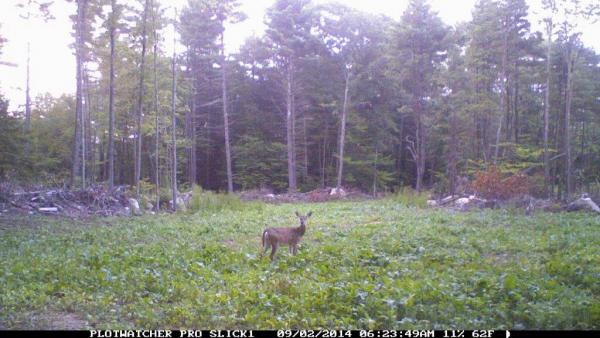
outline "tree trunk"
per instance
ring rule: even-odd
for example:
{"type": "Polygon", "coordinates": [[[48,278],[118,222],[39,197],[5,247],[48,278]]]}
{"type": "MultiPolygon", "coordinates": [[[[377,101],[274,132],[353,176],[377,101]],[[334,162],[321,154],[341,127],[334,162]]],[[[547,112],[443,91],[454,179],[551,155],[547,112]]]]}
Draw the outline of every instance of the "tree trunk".
{"type": "Polygon", "coordinates": [[[549,198],[550,174],[549,152],[548,145],[549,124],[550,102],[551,64],[552,31],[553,29],[553,24],[551,20],[547,21],[546,30],[548,36],[546,68],[546,85],[544,105],[544,133],[543,137],[544,147],[544,186],[545,196],[549,198]]]}
{"type": "MultiPolygon", "coordinates": [[[[172,109],[171,113],[172,121],[172,167],[171,178],[172,200],[172,210],[175,211],[177,210],[177,156],[176,133],[176,92],[177,88],[176,81],[176,37],[174,33],[173,38],[173,45],[172,68],[172,109]]],[[[177,16],[177,12],[175,9],[174,24],[175,24],[177,16]]],[[[175,32],[175,25],[174,30],[175,32]]]]}
{"type": "Polygon", "coordinates": [[[224,45],[224,32],[221,35],[221,42],[222,62],[221,66],[222,84],[223,115],[224,119],[224,128],[225,144],[227,179],[228,193],[233,193],[233,179],[232,175],[231,152],[230,146],[229,127],[228,114],[227,95],[226,72],[226,59],[224,45]]]}
{"type": "Polygon", "coordinates": [[[321,179],[321,188],[325,188],[326,176],[327,153],[328,144],[328,141],[329,125],[327,117],[325,120],[323,134],[323,143],[322,156],[321,179]]]}
{"type": "Polygon", "coordinates": [[[416,190],[419,194],[422,189],[422,183],[424,174],[425,162],[425,137],[423,127],[422,118],[421,114],[422,114],[419,103],[419,108],[417,111],[417,127],[416,134],[417,150],[417,154],[416,162],[417,172],[416,190]]]}
{"type": "Polygon", "coordinates": [[[376,197],[377,195],[377,170],[378,152],[378,148],[376,144],[375,148],[374,163],[373,183],[372,184],[373,197],[376,197]]]}
{"type": "Polygon", "coordinates": [[[520,140],[519,139],[520,128],[519,113],[518,108],[519,110],[519,72],[518,59],[515,63],[514,87],[514,110],[513,108],[514,114],[514,142],[518,145],[520,140]]]}
{"type": "Polygon", "coordinates": [[[85,189],[86,187],[86,134],[86,110],[88,106],[86,95],[87,90],[85,84],[85,65],[82,65],[81,72],[82,90],[82,94],[81,92],[83,103],[82,101],[81,117],[81,145],[82,149],[81,154],[81,159],[82,161],[81,168],[82,188],[85,189]]]}
{"type": "Polygon", "coordinates": [[[458,134],[457,130],[459,128],[455,110],[451,108],[450,113],[450,137],[448,157],[448,171],[449,191],[451,195],[454,195],[456,191],[457,171],[458,143],[458,134]]]}
{"type": "Polygon", "coordinates": [[[155,210],[158,212],[160,209],[160,127],[161,123],[160,119],[159,104],[157,72],[158,36],[156,26],[157,24],[156,19],[156,15],[153,15],[154,33],[153,59],[154,77],[154,107],[156,116],[155,117],[155,192],[156,196],[155,205],[155,210]]]}
{"type": "Polygon", "coordinates": [[[114,65],[115,61],[115,42],[116,20],[116,0],[111,0],[111,11],[110,34],[110,67],[109,90],[109,130],[108,135],[108,171],[109,189],[112,190],[114,186],[114,158],[115,154],[114,147],[114,134],[115,124],[114,101],[115,87],[114,89],[115,73],[114,65]]]}
{"type": "Polygon", "coordinates": [[[76,41],[75,45],[76,53],[76,115],[75,138],[73,153],[72,169],[71,176],[71,187],[74,187],[76,182],[76,178],[79,173],[80,167],[80,159],[81,137],[83,124],[82,115],[82,66],[83,50],[82,52],[83,40],[82,31],[87,0],[78,0],[77,3],[76,31],[75,36],[76,41]]]}
{"type": "Polygon", "coordinates": [[[400,133],[398,149],[398,156],[396,160],[396,174],[398,179],[400,179],[402,170],[404,166],[404,147],[403,147],[405,136],[404,137],[405,131],[405,118],[404,114],[401,114],[400,118],[400,122],[399,131],[400,133]]]}
{"type": "Polygon", "coordinates": [[[571,195],[572,191],[572,158],[571,151],[570,128],[571,110],[573,90],[572,86],[573,82],[573,69],[575,61],[575,52],[573,51],[574,45],[571,40],[569,43],[566,57],[567,63],[567,85],[566,92],[565,115],[565,126],[564,137],[566,157],[565,162],[566,198],[567,200],[571,195]]]}
{"type": "MultiPolygon", "coordinates": [[[[31,110],[30,87],[30,57],[31,33],[27,33],[27,48],[26,71],[26,78],[25,117],[25,131],[26,135],[25,154],[29,156],[31,142],[29,133],[31,132],[31,110]]],[[[24,18],[29,26],[30,23],[31,15],[31,7],[33,1],[29,0],[27,4],[27,13],[24,18]]]]}
{"type": "Polygon", "coordinates": [[[146,0],[144,8],[142,28],[142,49],[140,67],[139,90],[139,95],[137,105],[138,114],[137,123],[137,138],[135,162],[134,184],[136,187],[136,193],[139,197],[140,191],[140,186],[139,182],[141,177],[142,147],[142,143],[143,137],[142,133],[143,117],[143,108],[144,86],[144,71],[145,65],[146,43],[146,24],[148,11],[150,0],[146,0]]]}
{"type": "Polygon", "coordinates": [[[302,120],[303,124],[303,164],[302,168],[303,172],[303,181],[304,183],[308,182],[308,151],[307,130],[307,111],[308,110],[304,109],[302,114],[303,118],[302,120]]]}
{"type": "Polygon", "coordinates": [[[348,70],[346,71],[345,81],[344,98],[342,110],[341,123],[339,139],[338,169],[336,187],[341,188],[342,184],[343,170],[344,156],[345,136],[348,102],[349,83],[350,77],[350,71],[348,70]]]}
{"type": "Polygon", "coordinates": [[[30,87],[30,40],[27,43],[27,54],[26,77],[26,91],[25,112],[25,116],[26,120],[25,124],[26,138],[26,146],[25,144],[26,155],[29,155],[31,141],[30,140],[31,135],[28,134],[31,132],[31,110],[30,87]]]}
{"type": "Polygon", "coordinates": [[[414,100],[413,107],[413,112],[415,116],[416,131],[415,132],[415,141],[411,140],[410,136],[405,137],[408,144],[407,148],[409,151],[415,163],[416,173],[416,178],[415,189],[419,194],[422,189],[425,164],[425,137],[423,128],[422,117],[423,113],[422,104],[420,101],[421,95],[417,95],[412,99],[414,100]]]}
{"type": "Polygon", "coordinates": [[[504,110],[507,105],[506,99],[507,91],[507,75],[506,73],[508,52],[507,50],[508,40],[507,33],[505,32],[504,36],[503,51],[501,67],[501,86],[502,90],[500,96],[500,115],[499,122],[496,134],[496,138],[494,154],[494,160],[493,162],[495,166],[497,163],[499,153],[502,124],[502,114],[504,110]]]}
{"type": "Polygon", "coordinates": [[[297,187],[296,176],[295,153],[294,124],[293,103],[292,80],[293,82],[293,64],[291,58],[287,68],[287,91],[286,102],[287,114],[286,118],[287,134],[287,147],[288,169],[288,192],[292,193],[297,191],[297,187]]]}
{"type": "Polygon", "coordinates": [[[85,173],[86,171],[86,181],[93,182],[94,169],[93,148],[93,144],[92,140],[94,135],[93,133],[92,120],[92,104],[90,87],[89,80],[89,76],[87,70],[85,70],[83,78],[84,84],[85,100],[84,111],[85,117],[84,121],[85,129],[85,134],[83,138],[83,143],[85,147],[84,158],[84,162],[86,165],[85,173]],[[86,163],[91,162],[89,165],[86,163]]]}
{"type": "Polygon", "coordinates": [[[197,169],[197,125],[196,116],[195,95],[196,91],[195,86],[193,89],[194,97],[192,101],[192,108],[190,114],[190,133],[191,138],[190,161],[190,182],[193,186],[193,184],[197,184],[198,180],[197,169]]]}

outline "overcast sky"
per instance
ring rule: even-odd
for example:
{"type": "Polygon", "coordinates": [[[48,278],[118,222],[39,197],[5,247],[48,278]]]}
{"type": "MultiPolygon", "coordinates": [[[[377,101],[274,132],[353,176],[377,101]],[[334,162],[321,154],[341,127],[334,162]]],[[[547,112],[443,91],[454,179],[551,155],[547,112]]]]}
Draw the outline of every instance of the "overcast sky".
{"type": "MultiPolygon", "coordinates": [[[[19,17],[16,5],[20,0],[0,0],[0,35],[9,40],[4,46],[0,60],[18,64],[18,67],[9,67],[0,65],[0,90],[11,102],[11,109],[21,108],[25,100],[24,90],[26,75],[26,42],[29,35],[31,42],[31,96],[35,97],[39,94],[48,92],[55,96],[65,93],[73,93],[75,88],[75,58],[69,44],[73,43],[72,26],[69,16],[75,13],[75,6],[63,0],[55,0],[50,12],[57,18],[47,24],[33,19],[29,25],[19,17]]],[[[234,51],[241,45],[245,38],[253,34],[260,35],[264,32],[264,12],[275,0],[240,0],[242,10],[249,18],[244,22],[228,27],[226,31],[226,47],[229,52],[234,51]]],[[[429,0],[431,6],[447,24],[471,20],[471,11],[476,0],[429,0]]],[[[399,19],[409,0],[343,0],[341,2],[363,11],[391,16],[395,19],[399,19]]],[[[600,52],[600,24],[584,24],[582,28],[582,39],[586,45],[600,52]]],[[[541,29],[538,23],[540,16],[540,0],[528,0],[530,20],[534,29],[541,29]]],[[[163,6],[174,6],[181,8],[188,0],[161,0],[163,6]]],[[[131,0],[118,0],[122,2],[131,0]]],[[[316,2],[327,2],[322,0],[316,2]]]]}

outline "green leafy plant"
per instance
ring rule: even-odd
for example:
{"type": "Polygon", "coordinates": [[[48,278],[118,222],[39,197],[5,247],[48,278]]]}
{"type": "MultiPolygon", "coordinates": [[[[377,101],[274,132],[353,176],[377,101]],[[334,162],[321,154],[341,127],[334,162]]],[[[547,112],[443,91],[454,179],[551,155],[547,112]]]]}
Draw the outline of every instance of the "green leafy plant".
{"type": "Polygon", "coordinates": [[[383,328],[416,329],[444,327],[477,327],[541,329],[599,329],[600,288],[597,277],[600,273],[598,224],[596,215],[573,213],[536,214],[532,217],[496,210],[452,214],[443,210],[407,208],[392,198],[374,201],[265,205],[260,207],[244,202],[224,203],[232,198],[202,193],[199,206],[211,199],[218,200],[207,212],[183,213],[127,218],[73,220],[58,218],[26,218],[0,219],[0,285],[0,326],[10,329],[62,328],[67,324],[83,328],[109,329],[179,327],[253,328],[257,329],[294,328],[383,328]],[[313,215],[296,257],[281,250],[275,263],[260,255],[260,237],[264,227],[297,226],[294,210],[304,213],[312,209],[313,215]]]}

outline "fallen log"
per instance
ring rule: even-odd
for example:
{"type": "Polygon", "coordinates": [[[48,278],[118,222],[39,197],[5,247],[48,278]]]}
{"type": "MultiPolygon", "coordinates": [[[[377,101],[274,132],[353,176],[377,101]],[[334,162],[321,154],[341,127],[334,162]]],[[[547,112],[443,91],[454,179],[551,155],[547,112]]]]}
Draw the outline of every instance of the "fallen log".
{"type": "Polygon", "coordinates": [[[50,213],[54,213],[59,211],[60,210],[56,207],[41,207],[37,209],[39,212],[50,213]]]}

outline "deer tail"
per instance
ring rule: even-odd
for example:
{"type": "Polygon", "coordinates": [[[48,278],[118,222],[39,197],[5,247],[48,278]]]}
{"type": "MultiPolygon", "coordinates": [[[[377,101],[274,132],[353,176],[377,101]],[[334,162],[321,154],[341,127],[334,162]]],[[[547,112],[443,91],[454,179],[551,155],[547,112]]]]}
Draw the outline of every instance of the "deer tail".
{"type": "Polygon", "coordinates": [[[268,235],[268,231],[266,230],[263,231],[262,240],[262,246],[264,249],[265,245],[266,238],[268,235]]]}

